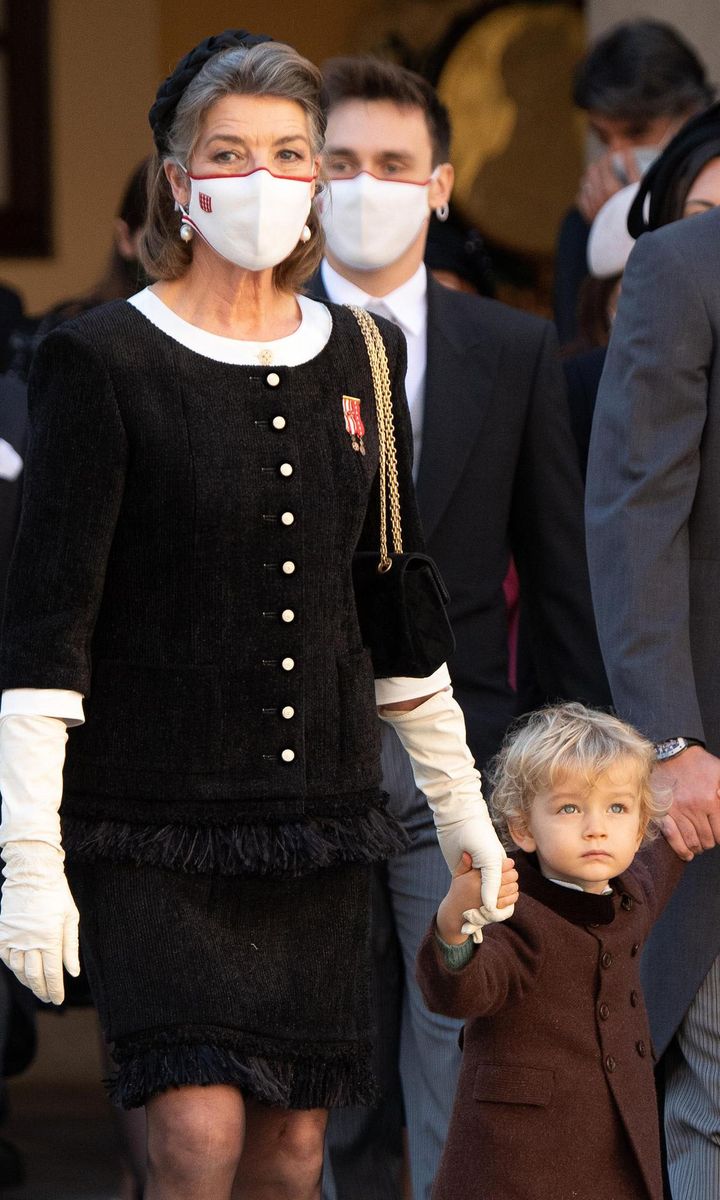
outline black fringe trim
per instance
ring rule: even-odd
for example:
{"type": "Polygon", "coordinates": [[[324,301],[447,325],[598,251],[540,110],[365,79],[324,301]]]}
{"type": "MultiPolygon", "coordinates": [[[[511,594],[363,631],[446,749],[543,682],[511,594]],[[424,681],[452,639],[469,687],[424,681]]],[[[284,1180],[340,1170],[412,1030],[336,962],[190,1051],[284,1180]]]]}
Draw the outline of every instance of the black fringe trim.
{"type": "MultiPolygon", "coordinates": [[[[369,1045],[355,1046],[332,1057],[294,1055],[291,1059],[273,1058],[214,1043],[186,1043],[115,1049],[112,1054],[118,1063],[117,1073],[105,1082],[111,1101],[118,1106],[127,1109],[143,1106],[150,1098],[171,1088],[231,1084],[265,1104],[292,1110],[374,1105],[378,1098],[377,1086],[370,1066],[371,1050],[369,1045]]],[[[321,1048],[327,1056],[328,1046],[321,1048]]]]}
{"type": "Polygon", "coordinates": [[[319,817],[284,823],[241,823],[223,826],[181,825],[151,826],[105,820],[93,821],[67,815],[63,821],[63,841],[68,857],[75,862],[108,861],[160,867],[188,873],[215,873],[223,875],[302,877],[319,869],[342,863],[373,863],[405,851],[410,843],[402,824],[385,809],[373,808],[339,818],[319,817]]]}

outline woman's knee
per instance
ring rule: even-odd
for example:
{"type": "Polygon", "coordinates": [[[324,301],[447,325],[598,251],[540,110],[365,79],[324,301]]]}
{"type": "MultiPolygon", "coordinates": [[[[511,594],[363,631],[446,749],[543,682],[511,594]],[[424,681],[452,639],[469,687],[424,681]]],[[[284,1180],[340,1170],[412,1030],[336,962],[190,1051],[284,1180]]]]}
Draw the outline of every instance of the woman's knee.
{"type": "Polygon", "coordinates": [[[202,1178],[210,1173],[233,1174],[237,1167],[243,1148],[244,1116],[242,1100],[236,1089],[222,1087],[200,1088],[193,1087],[165,1093],[151,1101],[147,1106],[148,1124],[148,1159],[151,1170],[183,1178],[202,1178]]]}
{"type": "Polygon", "coordinates": [[[323,1161],[325,1132],[327,1121],[327,1112],[317,1110],[288,1113],[279,1135],[279,1150],[290,1171],[296,1170],[306,1176],[313,1176],[320,1173],[323,1161]]]}

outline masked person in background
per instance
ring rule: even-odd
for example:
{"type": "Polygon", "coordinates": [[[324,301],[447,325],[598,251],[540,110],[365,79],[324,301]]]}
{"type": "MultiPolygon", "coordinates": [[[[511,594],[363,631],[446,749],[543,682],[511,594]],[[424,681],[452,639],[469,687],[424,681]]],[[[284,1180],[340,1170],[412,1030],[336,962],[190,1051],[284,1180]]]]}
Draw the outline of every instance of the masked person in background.
{"type": "MultiPolygon", "coordinates": [[[[328,125],[324,164],[330,187],[321,202],[327,254],[311,289],[314,295],[362,306],[397,323],[409,344],[406,385],[413,430],[417,495],[428,546],[446,579],[457,648],[452,667],[456,694],[465,713],[470,748],[481,766],[497,751],[509,722],[529,701],[514,693],[508,681],[508,630],[503,585],[511,552],[517,565],[532,669],[540,697],[595,698],[602,705],[608,698],[593,622],[584,554],[581,482],[570,429],[554,332],[550,323],[469,293],[447,290],[428,275],[423,259],[430,215],[445,216],[453,184],[448,114],[431,87],[416,74],[380,60],[350,58],[330,61],[324,72],[328,125]]],[[[380,1078],[386,1095],[377,1109],[333,1114],[328,1137],[327,1197],[396,1200],[401,1195],[402,1125],[407,1127],[413,1197],[427,1200],[445,1138],[459,1066],[458,1023],[428,1013],[414,981],[414,956],[432,915],[447,889],[447,872],[403,747],[391,729],[383,731],[383,777],[391,808],[412,834],[411,849],[374,870],[373,931],[380,1078]]]]}
{"type": "Polygon", "coordinates": [[[705,108],[713,100],[714,90],[707,81],[704,66],[692,48],[671,25],[654,20],[635,20],[618,25],[597,41],[576,70],[573,92],[574,103],[587,114],[589,128],[603,148],[603,153],[587,167],[579,186],[575,207],[565,217],[558,237],[555,268],[555,319],[561,345],[573,343],[578,335],[578,297],[583,280],[587,277],[586,249],[591,223],[607,200],[627,184],[637,182],[671,138],[690,116],[705,108]]]}
{"type": "Polygon", "coordinates": [[[139,259],[139,243],[147,213],[148,171],[151,159],[146,159],[136,167],[126,184],[113,225],[113,243],[104,273],[86,294],[62,300],[42,316],[26,323],[27,328],[20,329],[12,339],[12,353],[11,374],[26,381],[35,351],[46,334],[63,322],[101,304],[117,299],[128,299],[149,281],[139,259]]]}
{"type": "MultiPolygon", "coordinates": [[[[78,909],[88,978],[117,1070],[111,1093],[124,1108],[147,1106],[148,1175],[144,1200],[317,1199],[328,1109],[373,1098],[368,927],[371,864],[406,845],[406,836],[381,795],[378,713],[397,728],[428,796],[450,870],[467,850],[482,873],[485,901],[496,920],[504,854],[488,816],[444,663],[430,676],[374,680],[370,654],[363,646],[351,581],[356,546],[376,553],[380,542],[379,445],[371,363],[356,315],[298,294],[320,261],[322,241],[315,201],[325,125],[317,69],[287,46],[233,29],[195,46],[161,87],[149,116],[157,148],[141,254],[155,286],[64,323],[42,342],[28,387],[31,429],[20,532],[11,564],[1,658],[0,776],[4,870],[0,956],[45,1002],[63,999],[62,963],[76,975],[78,909]],[[347,420],[346,400],[363,405],[365,454],[347,420]]],[[[390,371],[400,501],[407,551],[423,548],[411,477],[411,437],[404,393],[405,347],[395,325],[380,321],[390,371]]]]}

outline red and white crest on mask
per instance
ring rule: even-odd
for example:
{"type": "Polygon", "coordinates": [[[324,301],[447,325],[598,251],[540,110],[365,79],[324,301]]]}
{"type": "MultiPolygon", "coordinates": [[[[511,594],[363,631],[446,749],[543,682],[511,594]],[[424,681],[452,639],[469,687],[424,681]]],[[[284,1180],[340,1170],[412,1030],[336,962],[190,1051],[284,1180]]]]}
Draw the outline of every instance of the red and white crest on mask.
{"type": "Polygon", "coordinates": [[[212,198],[205,193],[199,192],[199,203],[201,210],[207,213],[212,212],[212,198]]]}

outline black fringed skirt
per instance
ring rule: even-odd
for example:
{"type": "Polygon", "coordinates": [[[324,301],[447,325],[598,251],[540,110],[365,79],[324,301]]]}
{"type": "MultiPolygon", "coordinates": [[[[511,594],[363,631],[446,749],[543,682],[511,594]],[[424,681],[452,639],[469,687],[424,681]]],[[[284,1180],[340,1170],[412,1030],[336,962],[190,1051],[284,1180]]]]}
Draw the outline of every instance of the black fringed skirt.
{"type": "Polygon", "coordinates": [[[112,1099],[124,1108],[136,1107],[168,1088],[186,1085],[233,1084],[262,1102],[292,1110],[372,1103],[374,1096],[371,1056],[369,933],[370,865],[344,862],[301,877],[260,878],[175,872],[161,867],[108,861],[68,862],[68,878],[81,915],[81,943],[90,986],[118,1070],[108,1084],[112,1099]]]}

